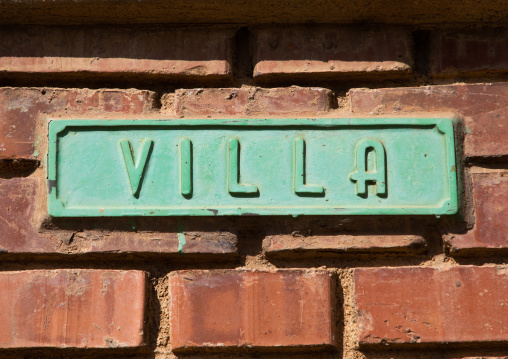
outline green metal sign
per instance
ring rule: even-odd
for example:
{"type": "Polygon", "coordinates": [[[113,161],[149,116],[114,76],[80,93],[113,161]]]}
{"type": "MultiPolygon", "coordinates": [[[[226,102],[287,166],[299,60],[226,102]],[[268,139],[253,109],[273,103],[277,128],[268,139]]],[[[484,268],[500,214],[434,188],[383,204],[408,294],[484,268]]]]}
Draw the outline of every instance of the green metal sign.
{"type": "Polygon", "coordinates": [[[53,120],[49,126],[48,182],[49,214],[56,217],[101,216],[202,216],[225,215],[283,215],[422,214],[445,215],[457,212],[457,195],[453,127],[450,119],[409,118],[361,119],[340,119],[140,120],[53,120]]]}

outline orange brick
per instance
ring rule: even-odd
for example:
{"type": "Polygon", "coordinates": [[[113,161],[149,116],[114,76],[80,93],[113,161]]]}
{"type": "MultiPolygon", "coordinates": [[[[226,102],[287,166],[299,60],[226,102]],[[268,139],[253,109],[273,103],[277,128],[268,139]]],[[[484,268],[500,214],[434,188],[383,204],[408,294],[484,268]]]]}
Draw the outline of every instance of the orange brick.
{"type": "Polygon", "coordinates": [[[321,88],[307,88],[292,86],[294,87],[265,89],[261,88],[239,88],[191,89],[177,90],[175,96],[175,107],[176,115],[180,117],[205,116],[211,117],[218,116],[255,116],[282,115],[287,116],[294,115],[298,116],[313,115],[326,112],[331,108],[333,96],[332,91],[321,88]]]}
{"type": "Polygon", "coordinates": [[[366,268],[353,270],[355,284],[354,295],[358,314],[357,321],[360,345],[402,345],[452,343],[495,343],[508,340],[508,333],[504,319],[508,314],[508,308],[505,304],[505,299],[508,294],[508,270],[503,266],[478,267],[474,266],[461,266],[444,269],[426,267],[366,268]]]}
{"type": "Polygon", "coordinates": [[[295,254],[299,255],[321,253],[369,253],[390,252],[419,253],[425,250],[427,246],[426,240],[422,236],[416,235],[352,235],[318,236],[296,237],[291,235],[272,235],[265,238],[263,244],[264,249],[270,256],[281,256],[295,254]]]}
{"type": "Polygon", "coordinates": [[[327,271],[281,270],[266,272],[243,270],[195,270],[193,271],[179,271],[170,275],[170,292],[171,338],[173,351],[197,350],[209,347],[218,348],[243,346],[248,347],[332,347],[335,343],[334,294],[334,281],[327,271]]]}
{"type": "Polygon", "coordinates": [[[65,347],[93,348],[136,347],[145,346],[144,335],[146,277],[142,271],[85,270],[73,269],[71,270],[40,270],[16,272],[4,272],[0,273],[0,333],[0,348],[65,347]]]}

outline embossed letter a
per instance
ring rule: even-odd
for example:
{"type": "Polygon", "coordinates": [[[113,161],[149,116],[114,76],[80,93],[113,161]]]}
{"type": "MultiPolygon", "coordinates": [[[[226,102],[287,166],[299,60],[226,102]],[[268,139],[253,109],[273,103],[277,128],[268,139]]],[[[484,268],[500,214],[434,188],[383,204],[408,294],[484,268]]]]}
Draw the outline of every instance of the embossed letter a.
{"type": "Polygon", "coordinates": [[[357,195],[362,196],[367,195],[369,182],[376,183],[376,195],[386,195],[386,155],[384,146],[380,141],[373,139],[364,139],[357,144],[356,163],[357,171],[350,175],[350,179],[354,182],[356,182],[356,189],[357,195]],[[375,157],[375,164],[369,164],[368,152],[372,152],[375,157]],[[369,168],[369,166],[374,167],[376,168],[369,168]]]}
{"type": "Polygon", "coordinates": [[[137,159],[136,164],[134,164],[134,157],[133,150],[129,141],[127,140],[121,140],[120,145],[125,163],[126,164],[127,172],[131,186],[133,196],[138,198],[145,169],[149,159],[149,157],[153,147],[153,141],[149,139],[145,140],[142,140],[141,145],[140,153],[136,155],[137,159]]]}

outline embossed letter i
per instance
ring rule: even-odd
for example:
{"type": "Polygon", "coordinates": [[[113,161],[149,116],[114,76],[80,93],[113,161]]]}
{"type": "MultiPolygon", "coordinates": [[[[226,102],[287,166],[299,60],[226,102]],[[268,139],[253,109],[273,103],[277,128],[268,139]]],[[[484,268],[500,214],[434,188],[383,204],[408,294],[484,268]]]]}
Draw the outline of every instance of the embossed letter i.
{"type": "Polygon", "coordinates": [[[386,155],[384,146],[380,141],[373,139],[364,139],[358,143],[356,154],[356,168],[358,170],[350,175],[350,179],[354,182],[356,182],[356,189],[357,195],[362,196],[367,195],[368,187],[368,182],[376,182],[376,195],[386,195],[386,155]],[[375,156],[375,168],[369,168],[368,155],[371,150],[375,156]]]}
{"type": "Polygon", "coordinates": [[[181,194],[185,197],[190,197],[192,194],[192,143],[188,138],[184,138],[180,140],[180,180],[181,194]]]}
{"type": "Polygon", "coordinates": [[[127,140],[121,140],[120,145],[125,163],[126,164],[127,172],[131,186],[133,196],[138,198],[141,186],[142,180],[149,158],[151,152],[153,147],[153,141],[149,139],[145,140],[142,140],[141,148],[138,154],[136,163],[134,163],[134,157],[133,150],[129,141],[127,140]]]}

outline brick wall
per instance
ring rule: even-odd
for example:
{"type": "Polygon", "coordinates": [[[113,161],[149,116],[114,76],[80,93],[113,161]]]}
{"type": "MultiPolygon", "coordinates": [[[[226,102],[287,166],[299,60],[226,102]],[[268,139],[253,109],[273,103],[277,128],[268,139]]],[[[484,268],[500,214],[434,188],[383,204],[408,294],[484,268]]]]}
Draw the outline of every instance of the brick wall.
{"type": "MultiPolygon", "coordinates": [[[[81,25],[77,13],[53,26],[48,8],[41,5],[40,22],[32,9],[29,26],[18,18],[2,20],[15,25],[0,27],[0,274],[0,358],[114,358],[269,359],[508,358],[508,50],[508,30],[477,16],[475,26],[466,25],[466,17],[417,28],[417,20],[395,25],[387,16],[385,24],[272,24],[254,20],[239,24],[219,20],[217,25],[155,24],[108,24],[81,25]],[[455,216],[343,216],[170,218],[51,218],[47,211],[46,161],[49,119],[95,119],[365,117],[384,118],[392,116],[454,117],[460,121],[456,131],[460,210],[455,216]]],[[[54,17],[66,9],[55,7],[54,17]]]]}

